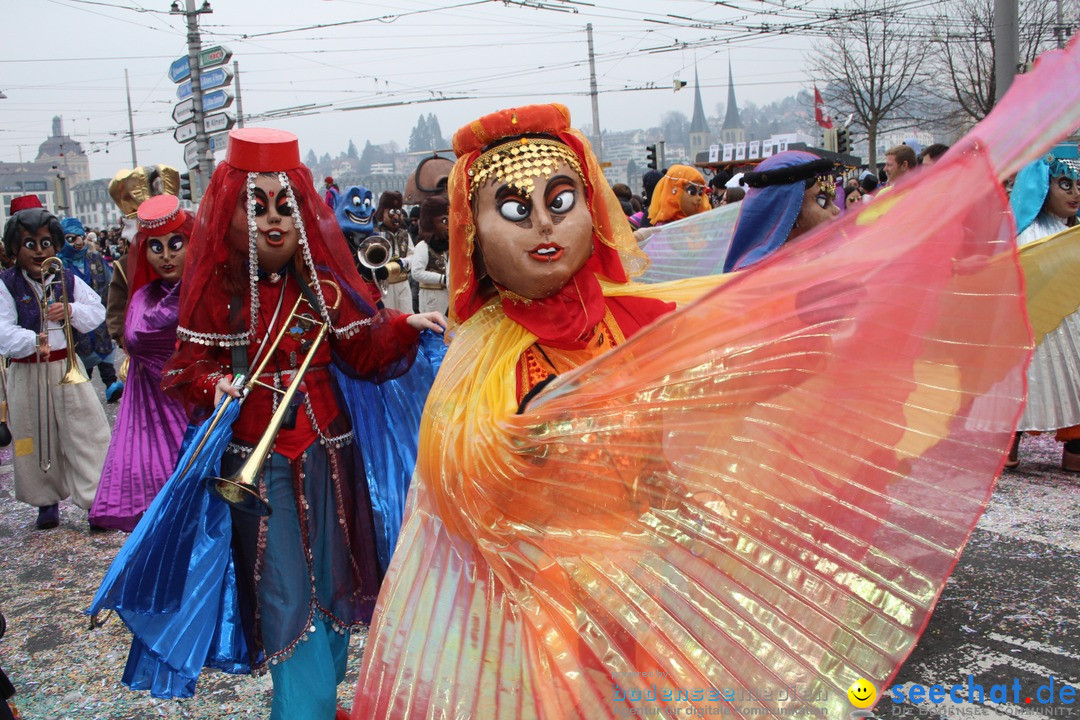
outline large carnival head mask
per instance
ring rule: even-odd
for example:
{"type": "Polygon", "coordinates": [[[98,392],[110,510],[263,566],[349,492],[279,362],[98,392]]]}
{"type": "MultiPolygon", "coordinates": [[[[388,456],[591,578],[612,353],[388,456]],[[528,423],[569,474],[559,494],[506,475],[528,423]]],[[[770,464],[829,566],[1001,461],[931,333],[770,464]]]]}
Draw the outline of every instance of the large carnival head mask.
{"type": "Polygon", "coordinates": [[[701,172],[695,168],[684,165],[672,165],[654,187],[650,194],[649,218],[653,224],[672,222],[711,209],[706,191],[707,185],[701,172]]]}
{"type": "Polygon", "coordinates": [[[450,179],[451,316],[464,321],[496,293],[526,302],[548,299],[561,291],[584,270],[607,281],[627,282],[627,268],[636,273],[644,268],[643,257],[637,249],[617,199],[611,191],[584,136],[569,127],[569,112],[563,105],[551,104],[509,109],[485,116],[460,129],[454,136],[454,148],[459,157],[450,179]]]}
{"type": "Polygon", "coordinates": [[[229,228],[229,241],[235,250],[246,249],[251,262],[267,273],[280,273],[293,259],[299,246],[302,224],[296,197],[284,171],[300,166],[299,147],[294,136],[280,131],[264,129],[252,129],[231,135],[227,155],[229,165],[249,171],[246,190],[237,198],[229,228]]]}
{"type": "Polygon", "coordinates": [[[349,186],[341,193],[336,202],[335,211],[339,224],[346,237],[357,236],[363,238],[375,232],[375,205],[373,195],[371,191],[361,186],[349,186]]]}
{"type": "Polygon", "coordinates": [[[1080,203],[1080,155],[1076,143],[1063,143],[1054,147],[1050,153],[1026,166],[1017,175],[1010,197],[1010,203],[1016,220],[1018,232],[1022,232],[1033,223],[1037,216],[1044,210],[1064,220],[1075,217],[1080,203]]]}

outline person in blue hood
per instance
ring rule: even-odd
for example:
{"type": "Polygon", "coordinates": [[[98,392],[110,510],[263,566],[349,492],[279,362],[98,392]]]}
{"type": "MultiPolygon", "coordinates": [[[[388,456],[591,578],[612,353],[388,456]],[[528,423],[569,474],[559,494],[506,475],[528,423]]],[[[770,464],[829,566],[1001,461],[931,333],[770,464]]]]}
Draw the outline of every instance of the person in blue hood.
{"type": "MultiPolygon", "coordinates": [[[[70,269],[99,295],[104,305],[111,277],[111,271],[100,254],[88,248],[86,231],[79,218],[69,217],[61,220],[60,225],[64,235],[64,244],[58,253],[66,268],[70,269]]],[[[115,403],[121,398],[124,383],[118,379],[114,364],[114,343],[108,332],[107,325],[103,323],[89,333],[75,332],[76,350],[86,369],[88,376],[92,378],[95,366],[99,371],[99,377],[104,385],[107,403],[115,403]]]]}

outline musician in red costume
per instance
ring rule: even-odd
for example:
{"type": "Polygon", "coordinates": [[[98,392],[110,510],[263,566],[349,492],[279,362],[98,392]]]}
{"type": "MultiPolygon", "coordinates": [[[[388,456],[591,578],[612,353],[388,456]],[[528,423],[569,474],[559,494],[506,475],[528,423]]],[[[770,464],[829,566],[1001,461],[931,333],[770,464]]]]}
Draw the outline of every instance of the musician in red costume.
{"type": "MultiPolygon", "coordinates": [[[[352,264],[351,255],[334,216],[316,192],[310,171],[301,164],[297,139],[288,133],[263,128],[232,131],[227,157],[212,178],[197,218],[180,308],[177,352],[166,367],[163,386],[186,403],[193,422],[205,418],[224,394],[240,397],[231,378],[256,366],[282,328],[287,331],[260,380],[281,390],[290,386],[300,363],[311,349],[319,326],[289,317],[289,311],[302,294],[301,311],[330,326],[329,338],[317,350],[259,481],[262,497],[273,510],[268,517],[233,510],[233,549],[244,629],[254,670],[269,666],[274,686],[271,719],[329,720],[336,708],[336,686],[344,677],[350,629],[369,620],[380,581],[368,491],[347,414],[338,404],[330,363],[354,377],[378,381],[406,372],[415,356],[420,329],[442,330],[446,322],[439,313],[412,315],[377,308],[352,264]]],[[[240,466],[265,429],[279,396],[258,386],[245,400],[221,469],[226,476],[240,466]]]]}

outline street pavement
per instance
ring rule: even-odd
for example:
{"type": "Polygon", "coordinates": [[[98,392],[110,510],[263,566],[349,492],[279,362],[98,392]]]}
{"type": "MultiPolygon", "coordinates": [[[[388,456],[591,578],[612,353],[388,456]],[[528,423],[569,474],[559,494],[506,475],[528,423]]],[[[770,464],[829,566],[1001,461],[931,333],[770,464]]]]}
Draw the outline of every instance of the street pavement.
{"type": "MultiPolygon", "coordinates": [[[[873,713],[879,718],[1011,718],[1028,719],[1080,717],[1080,515],[1080,478],[1060,470],[1060,446],[1048,437],[1025,437],[1019,468],[1004,473],[946,588],[923,636],[895,680],[906,700],[915,686],[944,686],[945,702],[894,702],[888,688],[877,688],[881,697],[873,713]],[[967,692],[980,685],[988,701],[994,685],[1007,686],[1007,703],[971,703],[967,692]],[[1048,694],[1052,682],[1055,702],[1041,703],[1048,694]],[[1070,687],[1077,703],[1062,702],[1068,699],[1070,687]]],[[[269,716],[270,677],[235,676],[206,671],[194,698],[162,701],[119,685],[130,635],[117,619],[93,630],[83,612],[126,534],[89,532],[85,512],[63,502],[61,528],[45,532],[34,530],[35,510],[14,501],[10,463],[0,468],[0,609],[8,619],[8,632],[0,642],[0,663],[19,689],[15,701],[27,720],[141,720],[145,718],[218,718],[252,720],[269,716]]],[[[346,681],[340,686],[339,699],[349,705],[361,657],[362,638],[354,638],[346,681]]],[[[110,424],[115,420],[116,405],[107,406],[110,424]]]]}

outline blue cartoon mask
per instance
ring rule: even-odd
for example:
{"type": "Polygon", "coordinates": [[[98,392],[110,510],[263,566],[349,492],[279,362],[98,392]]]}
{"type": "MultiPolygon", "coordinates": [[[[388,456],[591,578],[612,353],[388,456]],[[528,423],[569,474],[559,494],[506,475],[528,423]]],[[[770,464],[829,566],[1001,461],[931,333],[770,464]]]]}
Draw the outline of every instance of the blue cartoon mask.
{"type": "Polygon", "coordinates": [[[343,191],[337,200],[335,208],[335,213],[340,226],[347,237],[354,235],[365,237],[373,233],[375,224],[374,219],[375,204],[372,191],[360,186],[350,186],[343,191]]]}

